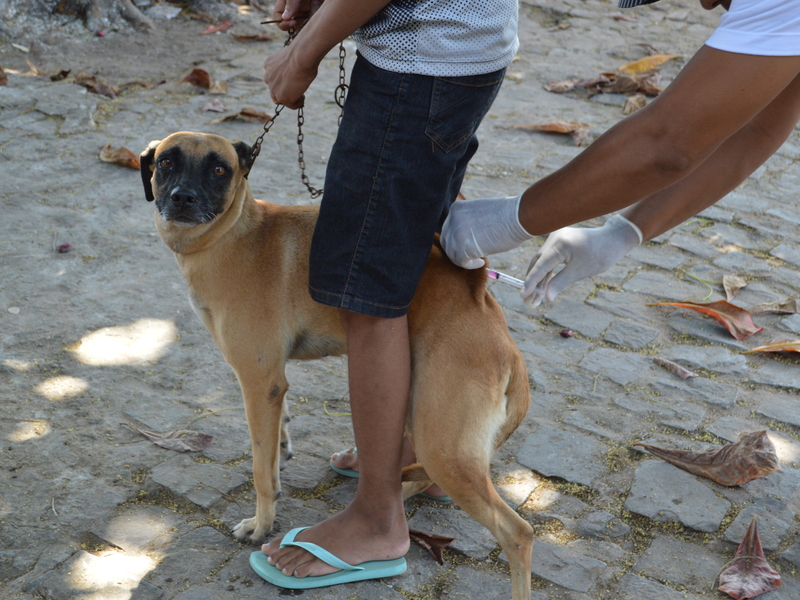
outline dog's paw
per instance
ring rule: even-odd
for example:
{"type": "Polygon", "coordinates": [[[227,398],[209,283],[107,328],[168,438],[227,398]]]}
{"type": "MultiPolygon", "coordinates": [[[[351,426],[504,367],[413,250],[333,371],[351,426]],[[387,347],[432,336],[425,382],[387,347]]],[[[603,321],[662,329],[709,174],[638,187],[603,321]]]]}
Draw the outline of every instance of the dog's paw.
{"type": "Polygon", "coordinates": [[[250,542],[254,544],[259,544],[265,541],[266,537],[271,532],[271,527],[258,526],[256,516],[243,520],[233,528],[232,532],[235,538],[242,542],[250,542]]]}

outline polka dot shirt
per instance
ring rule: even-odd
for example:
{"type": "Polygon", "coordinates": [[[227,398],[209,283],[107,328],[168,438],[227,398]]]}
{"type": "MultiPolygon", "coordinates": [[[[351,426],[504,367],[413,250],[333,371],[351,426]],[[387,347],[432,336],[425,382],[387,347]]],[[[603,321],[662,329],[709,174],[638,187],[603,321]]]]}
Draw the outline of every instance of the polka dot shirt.
{"type": "Polygon", "coordinates": [[[374,65],[390,71],[439,76],[467,76],[493,72],[510,64],[519,46],[517,36],[518,0],[393,0],[352,36],[361,54],[374,65]]]}

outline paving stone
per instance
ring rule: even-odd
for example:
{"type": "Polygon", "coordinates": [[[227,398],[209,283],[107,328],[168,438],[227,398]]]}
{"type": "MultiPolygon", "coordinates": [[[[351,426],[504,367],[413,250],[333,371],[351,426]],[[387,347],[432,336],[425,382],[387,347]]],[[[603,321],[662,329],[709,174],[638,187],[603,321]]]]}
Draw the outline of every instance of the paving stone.
{"type": "Polygon", "coordinates": [[[800,266],[800,249],[793,245],[789,244],[782,244],[770,250],[770,255],[781,259],[795,266],[800,266]]]}
{"type": "Polygon", "coordinates": [[[669,238],[669,245],[673,246],[705,259],[711,259],[717,257],[721,253],[720,249],[695,236],[677,233],[673,235],[669,238]]]}
{"type": "Polygon", "coordinates": [[[610,513],[603,511],[594,511],[576,520],[577,533],[578,535],[596,538],[617,538],[626,535],[630,532],[630,527],[625,523],[610,513]]]}
{"type": "Polygon", "coordinates": [[[722,208],[717,205],[712,205],[698,214],[698,216],[721,222],[728,223],[732,222],[735,216],[734,212],[722,208]]]}
{"type": "Polygon", "coordinates": [[[668,301],[678,301],[704,295],[703,288],[698,284],[692,284],[677,279],[674,275],[661,272],[647,271],[635,275],[622,286],[625,291],[643,294],[668,301]]]}
{"type": "Polygon", "coordinates": [[[749,194],[745,194],[738,192],[732,192],[716,203],[717,206],[738,212],[749,212],[760,213],[765,211],[771,207],[771,203],[768,201],[749,194]]]}
{"type": "Polygon", "coordinates": [[[709,583],[715,581],[718,574],[726,565],[726,560],[718,555],[708,551],[699,545],[660,535],[655,537],[649,548],[641,556],[633,568],[636,573],[678,586],[683,586],[691,591],[702,593],[708,589],[709,583]]]}
{"type": "Polygon", "coordinates": [[[654,415],[654,420],[660,424],[689,431],[696,431],[701,425],[707,411],[701,407],[680,399],[653,398],[647,395],[641,397],[628,394],[613,399],[615,404],[635,413],[654,415]]]}
{"type": "Polygon", "coordinates": [[[706,238],[712,243],[723,246],[727,246],[734,245],[749,250],[769,250],[770,244],[764,240],[762,236],[754,233],[745,229],[726,224],[716,224],[713,227],[701,230],[701,235],[706,238]]]}
{"type": "Polygon", "coordinates": [[[696,477],[667,463],[654,460],[646,460],[636,469],[634,481],[625,504],[626,509],[654,520],[664,522],[678,521],[687,527],[703,532],[712,532],[717,530],[731,505],[729,501],[718,497],[713,491],[698,481],[696,477]]]}
{"type": "MultiPolygon", "coordinates": [[[[622,437],[619,431],[615,431],[609,428],[609,426],[614,427],[613,423],[605,425],[601,425],[597,422],[597,418],[589,408],[585,408],[581,411],[574,410],[568,412],[563,421],[564,424],[572,426],[578,429],[610,440],[621,441],[622,437]]],[[[608,411],[605,409],[600,409],[604,413],[602,416],[608,419],[608,411]]]]}
{"type": "Polygon", "coordinates": [[[487,571],[480,571],[468,568],[459,567],[447,576],[449,584],[438,597],[441,600],[473,600],[479,591],[481,598],[488,600],[504,600],[511,597],[511,584],[510,577],[487,571]]]}
{"type": "Polygon", "coordinates": [[[800,539],[781,554],[781,558],[785,559],[796,567],[800,568],[800,539]]]}
{"type": "Polygon", "coordinates": [[[655,245],[646,244],[636,247],[625,256],[640,262],[659,267],[668,271],[672,271],[681,266],[686,260],[686,256],[680,252],[667,247],[663,247],[655,245]]]}
{"type": "Polygon", "coordinates": [[[780,328],[800,336],[800,314],[795,314],[788,317],[782,318],[778,325],[780,328]]]}
{"type": "Polygon", "coordinates": [[[610,313],[619,317],[627,318],[640,323],[648,322],[656,313],[655,309],[646,306],[647,299],[634,293],[626,293],[601,289],[597,291],[596,296],[586,301],[590,305],[610,313]]]}
{"type": "Polygon", "coordinates": [[[712,404],[726,408],[730,408],[735,405],[739,397],[739,387],[711,380],[704,377],[695,377],[682,380],[676,377],[661,378],[650,385],[662,396],[662,398],[668,405],[671,400],[665,400],[678,395],[679,399],[712,404]]]}
{"type": "Polygon", "coordinates": [[[541,539],[537,539],[533,546],[531,572],[537,576],[552,582],[566,589],[581,592],[588,592],[607,569],[607,564],[602,561],[585,556],[558,544],[549,543],[541,539]]]}
{"type": "Polygon", "coordinates": [[[715,344],[721,344],[739,350],[749,350],[749,347],[742,343],[735,340],[725,328],[709,318],[705,319],[701,317],[692,315],[687,315],[677,312],[671,315],[668,320],[668,325],[677,332],[683,334],[691,335],[701,340],[715,344]]]}
{"type": "Polygon", "coordinates": [[[627,574],[620,580],[619,589],[620,593],[619,600],[698,600],[698,598],[685,592],[679,592],[668,587],[660,583],[632,574],[627,574]]]}
{"type": "Polygon", "coordinates": [[[582,303],[571,300],[562,300],[546,313],[545,317],[559,325],[569,328],[582,335],[591,338],[598,338],[612,322],[612,318],[604,312],[582,303]]]}
{"type": "Polygon", "coordinates": [[[730,273],[744,275],[756,275],[765,276],[772,272],[773,268],[763,260],[754,257],[743,252],[735,251],[730,251],[713,261],[713,265],[730,273]]]}
{"type": "Polygon", "coordinates": [[[92,531],[97,537],[122,549],[126,552],[141,552],[149,548],[162,546],[168,544],[174,535],[173,530],[186,520],[177,513],[157,506],[131,506],[121,514],[111,519],[105,524],[96,526],[92,531]]]}
{"type": "Polygon", "coordinates": [[[782,208],[771,208],[766,211],[765,214],[771,215],[789,223],[796,225],[800,225],[800,213],[791,209],[780,207],[782,208]]]}
{"type": "MultiPolygon", "coordinates": [[[[776,387],[789,388],[797,390],[800,389],[800,369],[794,364],[789,365],[772,360],[755,372],[751,371],[750,379],[754,382],[776,387]]],[[[772,413],[779,416],[772,417],[786,423],[791,423],[794,425],[800,425],[800,413],[797,413],[793,416],[787,413],[779,406],[774,406],[767,402],[763,405],[769,406],[772,413]]]]}
{"type": "Polygon", "coordinates": [[[759,537],[763,548],[767,550],[774,550],[780,545],[790,531],[794,522],[795,513],[786,503],[774,498],[766,497],[756,499],[754,503],[741,510],[734,521],[726,530],[724,534],[724,539],[737,545],[741,542],[747,529],[751,523],[753,516],[757,517],[759,537]]]}
{"type": "Polygon", "coordinates": [[[75,592],[80,589],[80,598],[88,600],[155,600],[162,597],[164,591],[141,579],[156,565],[152,558],[146,557],[130,557],[116,554],[104,556],[95,556],[85,551],[81,551],[57,569],[35,579],[25,586],[24,590],[37,597],[52,600],[73,600],[77,597],[75,592]]]}
{"type": "Polygon", "coordinates": [[[413,595],[421,594],[423,590],[430,588],[436,578],[447,572],[453,567],[449,564],[440,565],[432,558],[427,550],[412,542],[409,551],[406,555],[407,569],[405,573],[386,581],[391,583],[392,587],[409,592],[413,595]]]}
{"type": "Polygon", "coordinates": [[[579,364],[580,367],[600,374],[623,386],[633,382],[641,382],[644,376],[653,364],[649,359],[639,354],[624,352],[610,348],[599,348],[590,352],[579,364]]]}
{"type": "Polygon", "coordinates": [[[787,503],[792,502],[800,489],[800,469],[783,465],[781,470],[770,474],[766,477],[759,478],[744,484],[741,488],[749,493],[753,498],[772,497],[787,503]]]}
{"type": "Polygon", "coordinates": [[[248,482],[248,478],[238,472],[212,464],[196,463],[188,456],[179,456],[158,465],[152,472],[149,479],[177,495],[205,508],[210,507],[227,493],[239,486],[248,482]]]}
{"type": "Polygon", "coordinates": [[[659,331],[636,323],[624,320],[616,320],[610,326],[603,337],[605,341],[623,346],[635,350],[640,349],[654,341],[659,336],[659,331]]]}
{"type": "Polygon", "coordinates": [[[797,409],[797,402],[796,398],[780,396],[772,396],[757,408],[757,413],[772,419],[800,427],[800,413],[797,409]]]}
{"type": "Polygon", "coordinates": [[[539,479],[532,474],[530,470],[516,463],[513,463],[499,471],[494,472],[495,487],[500,495],[512,508],[516,509],[523,505],[534,491],[539,487],[540,483],[539,479]]]}
{"type": "Polygon", "coordinates": [[[603,447],[591,439],[547,426],[544,426],[527,437],[517,454],[517,462],[546,476],[552,476],[591,487],[593,481],[599,474],[599,467],[602,463],[602,455],[603,447]]]}
{"type": "Polygon", "coordinates": [[[483,560],[498,546],[498,542],[488,530],[473,519],[465,512],[460,510],[443,508],[435,508],[428,506],[421,506],[409,521],[409,527],[417,530],[456,538],[450,547],[463,553],[472,558],[483,560]]]}
{"type": "Polygon", "coordinates": [[[185,428],[185,424],[197,416],[194,410],[178,402],[169,395],[150,398],[146,401],[142,399],[133,399],[124,406],[124,413],[129,417],[140,423],[143,428],[159,433],[164,433],[178,429],[185,428]]]}
{"type": "Polygon", "coordinates": [[[740,354],[735,354],[725,348],[715,346],[701,347],[679,344],[663,350],[661,354],[662,357],[692,369],[704,369],[720,373],[743,374],[747,372],[747,362],[746,357],[740,354]]]}
{"type": "Polygon", "coordinates": [[[610,542],[598,540],[576,540],[567,544],[567,548],[585,556],[605,562],[614,562],[621,561],[626,555],[626,551],[617,544],[610,542]]]}

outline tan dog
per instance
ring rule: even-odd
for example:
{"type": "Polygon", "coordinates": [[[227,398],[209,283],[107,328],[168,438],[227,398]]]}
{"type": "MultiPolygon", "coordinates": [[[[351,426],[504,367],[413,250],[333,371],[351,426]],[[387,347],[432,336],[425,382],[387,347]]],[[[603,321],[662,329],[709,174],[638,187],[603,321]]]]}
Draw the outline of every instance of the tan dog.
{"type": "MultiPolygon", "coordinates": [[[[252,162],[250,146],[214,135],[180,132],[152,144],[141,154],[141,172],[147,200],[156,200],[156,227],[163,241],[173,252],[190,289],[190,301],[236,374],[242,390],[253,451],[253,467],[257,500],[256,515],[239,523],[233,531],[237,539],[258,542],[271,530],[280,489],[279,472],[283,400],[288,387],[284,369],[287,359],[313,359],[346,353],[346,340],[337,310],[314,302],[307,292],[309,246],[318,211],[317,207],[283,207],[253,199],[247,179],[252,162]]],[[[491,482],[490,461],[493,452],[514,432],[528,409],[530,394],[524,359],[510,337],[502,311],[486,287],[485,270],[467,271],[454,266],[435,245],[408,314],[413,366],[411,393],[406,429],[421,465],[406,470],[405,497],[421,491],[435,481],[469,514],[493,533],[510,561],[514,600],[529,600],[532,527],[500,498],[491,482]]]]}

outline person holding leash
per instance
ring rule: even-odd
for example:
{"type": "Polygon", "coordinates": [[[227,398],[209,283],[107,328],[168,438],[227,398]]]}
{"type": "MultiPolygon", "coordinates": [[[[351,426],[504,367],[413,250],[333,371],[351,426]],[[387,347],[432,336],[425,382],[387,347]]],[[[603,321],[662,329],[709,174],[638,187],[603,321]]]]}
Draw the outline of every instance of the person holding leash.
{"type": "MultiPolygon", "coordinates": [[[[800,3],[783,0],[699,0],[707,11],[721,5],[727,10],[713,34],[666,89],[646,107],[620,121],[564,167],[537,182],[517,197],[456,202],[443,226],[441,242],[451,260],[464,268],[478,268],[484,264],[482,257],[515,248],[534,236],[552,232],[532,260],[521,295],[527,303],[535,305],[545,299],[550,301],[571,283],[607,270],[635,246],[657,236],[712,205],[734,189],[780,148],[800,120],[800,3]],[[599,228],[580,228],[568,226],[625,208],[599,228]]],[[[658,0],[619,0],[619,7],[636,6],[658,0]]]]}
{"type": "MultiPolygon", "coordinates": [[[[409,538],[401,491],[401,466],[413,453],[403,436],[411,374],[411,358],[406,314],[436,235],[460,189],[468,162],[478,148],[475,132],[492,103],[517,50],[518,0],[278,0],[273,13],[284,30],[299,26],[304,18],[314,13],[290,45],[266,59],[264,78],[274,102],[298,109],[323,57],[340,41],[352,35],[360,51],[353,70],[341,125],[328,164],[320,212],[311,247],[309,292],[314,300],[338,308],[347,337],[350,401],[358,458],[359,485],[353,502],[340,513],[295,535],[290,546],[275,538],[261,548],[281,577],[264,578],[283,587],[316,587],[314,578],[337,573],[323,584],[350,582],[352,571],[341,570],[337,558],[351,565],[377,561],[395,561],[407,553],[409,538]]],[[[333,466],[354,467],[354,454],[333,457],[333,466]]]]}

